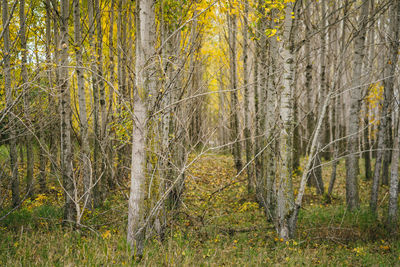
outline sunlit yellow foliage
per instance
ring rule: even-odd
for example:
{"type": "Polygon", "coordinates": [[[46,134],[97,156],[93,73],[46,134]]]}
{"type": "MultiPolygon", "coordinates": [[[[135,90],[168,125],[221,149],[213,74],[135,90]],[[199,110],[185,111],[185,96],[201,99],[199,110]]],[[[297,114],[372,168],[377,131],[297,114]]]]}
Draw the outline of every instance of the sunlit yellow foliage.
{"type": "MultiPolygon", "coordinates": [[[[377,113],[381,108],[381,103],[383,99],[383,97],[384,87],[379,82],[377,83],[371,84],[369,88],[368,87],[368,92],[365,98],[365,102],[366,104],[364,112],[364,116],[368,119],[368,123],[371,125],[375,125],[375,126],[379,125],[380,120],[379,119],[379,114],[377,118],[377,113]]],[[[371,131],[371,138],[375,138],[375,137],[377,133],[377,127],[373,127],[371,131]]]]}
{"type": "Polygon", "coordinates": [[[109,239],[111,236],[111,231],[110,230],[106,230],[106,231],[101,234],[103,235],[101,235],[103,239],[109,239]]]}
{"type": "Polygon", "coordinates": [[[239,209],[240,212],[251,210],[255,210],[259,209],[259,207],[258,203],[254,202],[247,202],[243,203],[239,209]]]}
{"type": "Polygon", "coordinates": [[[365,99],[369,106],[369,108],[373,109],[379,106],[380,103],[383,98],[383,91],[384,87],[379,82],[377,83],[371,84],[368,90],[368,93],[365,99]]]}
{"type": "Polygon", "coordinates": [[[363,247],[357,247],[352,250],[356,253],[357,256],[365,256],[366,254],[366,253],[363,247]]]}
{"type": "Polygon", "coordinates": [[[38,194],[35,199],[31,201],[32,200],[27,200],[25,203],[27,209],[30,210],[31,210],[37,207],[41,206],[45,203],[48,198],[45,194],[38,194]]]}
{"type": "Polygon", "coordinates": [[[120,143],[116,145],[123,144],[125,144],[130,141],[130,137],[132,130],[133,123],[132,120],[131,114],[123,105],[117,108],[119,111],[116,116],[118,118],[111,122],[111,126],[109,130],[113,132],[115,135],[115,139],[120,143]]]}

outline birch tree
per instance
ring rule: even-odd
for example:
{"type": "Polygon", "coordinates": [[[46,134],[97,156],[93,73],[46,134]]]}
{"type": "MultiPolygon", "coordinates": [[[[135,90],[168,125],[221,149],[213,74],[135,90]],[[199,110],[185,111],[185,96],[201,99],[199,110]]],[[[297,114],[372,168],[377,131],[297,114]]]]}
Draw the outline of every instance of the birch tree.
{"type": "MultiPolygon", "coordinates": [[[[93,112],[92,110],[93,118],[94,146],[93,153],[93,162],[92,166],[93,172],[95,179],[94,183],[95,183],[93,195],[93,202],[94,206],[98,207],[101,202],[101,189],[100,174],[101,176],[99,165],[101,163],[100,156],[100,131],[99,104],[99,81],[101,78],[98,74],[98,56],[96,53],[95,34],[96,24],[95,26],[94,2],[97,0],[87,0],[88,11],[89,27],[88,33],[90,50],[91,52],[90,63],[92,92],[93,96],[93,112]]],[[[101,14],[96,14],[97,17],[101,14]]]]}
{"type": "MultiPolygon", "coordinates": [[[[385,83],[385,91],[394,90],[394,85],[396,72],[396,68],[398,61],[399,38],[400,16],[400,1],[394,1],[390,9],[390,30],[389,55],[390,67],[389,75],[385,83]]],[[[399,153],[399,126],[397,121],[397,126],[394,128],[398,130],[395,134],[394,143],[392,154],[392,162],[390,180],[389,200],[388,211],[388,223],[389,227],[394,228],[397,222],[398,200],[398,175],[399,153]]],[[[372,198],[371,206],[376,212],[377,192],[372,192],[375,198],[372,198]]],[[[374,186],[378,186],[376,185],[375,177],[374,176],[374,186]]]]}
{"type": "MultiPolygon", "coordinates": [[[[364,138],[364,151],[363,156],[364,160],[365,178],[367,180],[371,180],[372,176],[370,152],[370,142],[369,129],[370,129],[368,116],[369,114],[368,105],[369,104],[365,103],[365,107],[364,126],[363,136],[364,138]]],[[[369,30],[368,36],[369,42],[368,68],[368,70],[372,76],[374,71],[375,53],[375,28],[373,24],[369,30]]],[[[374,15],[375,9],[375,0],[370,0],[370,15],[371,19],[374,15]]],[[[372,84],[369,84],[367,90],[367,95],[370,90],[372,84]]]]}
{"type": "Polygon", "coordinates": [[[390,107],[394,94],[394,77],[398,57],[397,53],[398,47],[398,30],[396,9],[394,2],[391,5],[392,12],[390,26],[391,31],[388,33],[387,40],[389,40],[389,54],[386,59],[388,67],[388,73],[385,73],[385,78],[383,82],[384,88],[384,96],[382,108],[382,115],[378,130],[378,148],[374,171],[370,202],[370,208],[373,213],[377,213],[377,208],[380,179],[389,179],[389,174],[384,172],[385,166],[385,162],[388,162],[387,156],[388,150],[390,147],[388,143],[388,132],[392,130],[391,119],[388,119],[392,116],[390,107]],[[383,174],[387,176],[387,178],[383,178],[383,174]]]}
{"type": "Polygon", "coordinates": [[[247,0],[245,0],[243,4],[244,6],[243,23],[242,27],[243,37],[243,76],[244,98],[244,127],[245,149],[247,170],[248,188],[249,194],[253,189],[254,178],[253,175],[254,171],[253,168],[253,164],[250,164],[252,152],[252,144],[250,126],[249,94],[249,82],[248,59],[248,52],[249,48],[248,39],[248,24],[249,4],[247,0]]]}
{"type": "Polygon", "coordinates": [[[89,129],[87,114],[86,96],[85,89],[84,70],[83,65],[82,52],[82,48],[83,48],[81,35],[80,16],[80,0],[74,0],[73,4],[74,24],[74,45],[76,57],[76,72],[77,76],[78,96],[79,108],[80,130],[81,138],[82,142],[81,147],[82,176],[83,176],[84,192],[85,196],[84,198],[85,206],[92,207],[91,193],[92,185],[91,167],[90,154],[90,150],[88,134],[88,127],[89,129]]]}
{"type": "MultiPolygon", "coordinates": [[[[339,53],[338,65],[339,73],[336,77],[336,81],[338,94],[334,99],[335,121],[336,126],[334,131],[333,136],[337,139],[341,137],[341,122],[340,115],[344,116],[344,114],[341,110],[341,102],[343,98],[342,89],[341,89],[343,81],[343,75],[345,64],[346,40],[346,22],[348,14],[348,0],[345,0],[343,4],[343,19],[340,26],[341,30],[341,38],[338,38],[337,43],[338,55],[339,53]]],[[[332,164],[332,169],[329,184],[328,191],[328,195],[331,197],[335,183],[337,176],[337,166],[339,163],[339,159],[338,159],[340,147],[340,141],[336,140],[334,144],[334,158],[332,164]]]]}
{"type": "MultiPolygon", "coordinates": [[[[319,78],[319,98],[321,102],[325,99],[327,94],[326,77],[326,41],[327,31],[326,4],[324,0],[319,3],[321,18],[321,24],[320,43],[321,49],[320,53],[319,70],[320,77],[319,78]]],[[[314,184],[318,194],[322,195],[324,192],[324,184],[322,178],[322,169],[321,165],[322,161],[321,159],[323,154],[320,150],[315,158],[314,167],[312,173],[312,180],[314,184]]],[[[318,138],[319,141],[318,146],[321,151],[323,147],[325,142],[325,135],[326,131],[321,131],[318,138]]],[[[319,113],[321,113],[322,105],[320,105],[320,109],[319,113]]]]}
{"type": "Polygon", "coordinates": [[[60,64],[59,68],[60,82],[60,98],[61,132],[61,159],[62,179],[64,190],[65,205],[64,206],[64,221],[68,223],[74,223],[76,216],[74,194],[75,190],[73,172],[73,160],[71,136],[71,104],[69,82],[69,72],[68,68],[69,64],[69,55],[68,51],[69,37],[68,31],[69,21],[69,0],[61,0],[60,25],[60,64]]]}
{"type": "Polygon", "coordinates": [[[145,148],[147,133],[147,122],[148,118],[147,103],[149,97],[154,91],[157,83],[155,75],[155,66],[154,61],[156,29],[155,22],[155,0],[139,0],[136,7],[138,19],[136,24],[136,89],[134,93],[134,123],[132,137],[132,152],[131,181],[128,216],[128,221],[127,240],[134,252],[135,256],[140,258],[143,253],[144,231],[143,225],[144,217],[144,188],[146,181],[146,153],[145,148]]]}
{"type": "Polygon", "coordinates": [[[292,30],[294,14],[292,13],[294,4],[293,2],[287,2],[285,9],[285,17],[283,25],[283,36],[284,44],[281,49],[280,54],[283,65],[283,74],[280,110],[279,135],[279,161],[277,169],[277,183],[276,187],[277,193],[277,206],[275,222],[275,226],[280,237],[286,240],[292,236],[292,231],[289,219],[290,215],[293,211],[293,196],[292,173],[291,159],[292,153],[292,146],[291,139],[293,131],[292,118],[292,104],[294,65],[292,30]]]}
{"type": "Polygon", "coordinates": [[[114,20],[115,0],[111,0],[110,6],[109,23],[108,35],[109,57],[109,64],[108,68],[109,74],[109,81],[111,84],[108,89],[108,105],[106,117],[105,128],[103,134],[104,144],[107,156],[107,169],[108,173],[107,178],[107,182],[109,189],[114,189],[115,185],[114,158],[112,136],[113,134],[109,123],[113,120],[114,106],[113,104],[114,100],[114,89],[116,77],[115,72],[115,59],[114,36],[114,20]]]}
{"type": "MultiPolygon", "coordinates": [[[[50,67],[52,63],[51,52],[52,37],[51,36],[51,11],[50,0],[46,0],[44,4],[45,4],[46,15],[45,20],[45,45],[46,63],[47,69],[46,74],[47,78],[48,90],[49,90],[47,102],[47,110],[51,111],[53,107],[52,106],[52,97],[51,93],[54,81],[53,76],[53,71],[50,67]]],[[[47,190],[46,179],[47,175],[47,171],[46,169],[48,161],[48,157],[47,150],[53,140],[53,136],[48,134],[43,124],[39,135],[40,142],[44,147],[40,147],[39,151],[39,168],[40,172],[39,174],[38,181],[40,188],[40,193],[45,193],[47,190]]],[[[45,122],[42,123],[45,124],[45,122]]]]}
{"type": "Polygon", "coordinates": [[[101,165],[99,168],[99,177],[96,179],[99,179],[100,189],[98,195],[98,204],[101,204],[103,202],[105,195],[105,187],[107,168],[106,160],[105,155],[105,141],[106,129],[107,117],[106,100],[103,67],[103,38],[102,21],[101,4],[99,0],[94,0],[94,10],[96,15],[95,18],[97,35],[96,52],[96,73],[98,81],[99,93],[99,114],[99,126],[97,140],[98,138],[99,154],[99,158],[98,160],[101,165]]]}
{"type": "Polygon", "coordinates": [[[359,206],[358,179],[359,162],[358,151],[358,141],[360,106],[361,96],[362,76],[361,72],[365,50],[365,44],[366,28],[369,11],[369,2],[365,0],[361,3],[361,8],[360,15],[357,22],[357,26],[354,39],[354,62],[350,95],[349,119],[347,150],[349,154],[346,159],[346,200],[348,209],[351,210],[357,209],[359,206]]]}

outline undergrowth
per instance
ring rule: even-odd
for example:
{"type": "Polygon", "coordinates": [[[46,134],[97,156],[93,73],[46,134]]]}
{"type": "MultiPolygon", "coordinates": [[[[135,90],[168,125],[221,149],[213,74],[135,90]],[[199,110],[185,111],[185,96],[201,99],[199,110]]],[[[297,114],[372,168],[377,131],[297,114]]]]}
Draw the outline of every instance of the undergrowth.
{"type": "MultiPolygon", "coordinates": [[[[102,208],[86,212],[81,223],[85,226],[78,229],[66,228],[62,226],[62,195],[59,186],[51,185],[48,193],[37,195],[35,199],[25,201],[22,207],[0,221],[0,266],[102,266],[116,265],[169,266],[229,266],[316,265],[393,266],[400,262],[400,241],[384,228],[384,211],[377,218],[370,213],[367,205],[369,194],[370,183],[360,179],[360,194],[363,204],[360,209],[350,213],[345,207],[344,170],[343,161],[338,168],[338,179],[332,200],[328,202],[323,196],[319,196],[311,189],[307,189],[303,208],[299,216],[297,236],[294,240],[284,241],[278,238],[272,224],[266,221],[263,211],[259,208],[254,196],[247,193],[247,183],[244,176],[236,177],[231,156],[209,154],[200,158],[189,171],[186,182],[186,190],[179,209],[169,224],[169,229],[163,242],[155,237],[147,241],[144,257],[139,263],[132,261],[130,250],[126,243],[127,201],[121,191],[108,198],[102,208]]],[[[388,189],[382,186],[381,193],[380,210],[385,211],[386,202],[384,196],[388,189]]],[[[329,177],[329,167],[325,167],[323,177],[329,177]]],[[[9,210],[0,210],[1,219],[9,210]]],[[[295,179],[295,187],[297,187],[299,178],[295,179]]]]}

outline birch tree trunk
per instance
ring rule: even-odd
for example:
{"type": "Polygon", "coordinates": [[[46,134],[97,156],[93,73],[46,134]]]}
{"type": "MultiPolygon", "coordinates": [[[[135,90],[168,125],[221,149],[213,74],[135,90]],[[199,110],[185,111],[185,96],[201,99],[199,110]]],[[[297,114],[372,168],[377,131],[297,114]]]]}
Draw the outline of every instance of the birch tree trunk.
{"type": "Polygon", "coordinates": [[[82,52],[81,25],[80,27],[80,0],[74,0],[73,4],[74,24],[74,30],[76,62],[76,69],[77,79],[78,93],[79,111],[80,127],[81,141],[82,139],[81,148],[82,172],[84,191],[84,200],[85,206],[88,206],[90,210],[93,207],[91,190],[93,185],[91,173],[90,150],[88,134],[88,128],[87,109],[86,102],[85,85],[82,52]]]}
{"type": "MultiPolygon", "coordinates": [[[[312,105],[312,88],[313,70],[313,66],[311,60],[311,28],[309,7],[306,5],[304,5],[304,21],[305,25],[304,36],[305,41],[304,46],[305,68],[305,82],[304,86],[306,91],[306,103],[305,107],[307,112],[306,119],[307,130],[306,132],[308,141],[312,138],[314,127],[314,111],[312,105]]],[[[307,179],[308,183],[308,187],[312,185],[312,179],[307,179]]],[[[305,3],[307,2],[302,2],[305,3]]]]}
{"type": "Polygon", "coordinates": [[[275,226],[280,237],[287,241],[291,236],[291,232],[289,219],[291,214],[293,211],[293,203],[292,166],[292,161],[291,157],[292,153],[292,142],[291,142],[293,130],[292,119],[292,109],[293,79],[294,71],[293,67],[294,63],[292,36],[293,17],[293,3],[291,2],[286,3],[285,12],[286,13],[283,28],[283,37],[284,45],[281,50],[281,55],[284,69],[282,85],[283,85],[281,96],[279,135],[279,164],[277,172],[277,212],[275,220],[275,226]]]}
{"type": "MultiPolygon", "coordinates": [[[[400,12],[400,4],[395,1],[390,8],[390,31],[388,40],[389,40],[388,70],[388,74],[384,82],[384,100],[382,108],[382,117],[378,135],[378,150],[372,187],[370,206],[372,212],[376,213],[378,200],[379,187],[380,169],[383,164],[382,161],[386,152],[384,151],[390,148],[387,143],[385,145],[385,134],[389,131],[391,131],[391,124],[389,124],[387,120],[391,113],[389,108],[390,102],[392,102],[393,96],[395,73],[398,60],[399,38],[399,28],[400,24],[399,20],[400,12]]],[[[389,210],[388,221],[397,220],[393,216],[393,209],[398,209],[393,202],[396,199],[397,204],[397,198],[394,194],[393,188],[396,187],[396,195],[398,191],[397,188],[398,180],[396,173],[398,172],[396,166],[392,166],[392,171],[397,172],[392,174],[390,180],[390,196],[389,200],[393,203],[389,203],[389,210]]],[[[398,157],[398,149],[394,153],[394,157],[398,157]]],[[[392,165],[398,165],[398,158],[397,161],[392,165]]],[[[398,147],[398,143],[394,145],[398,147]]]]}
{"type": "Polygon", "coordinates": [[[92,85],[93,99],[93,117],[94,147],[93,156],[92,171],[94,179],[94,183],[93,202],[94,207],[98,207],[101,203],[101,192],[102,194],[100,176],[101,175],[99,167],[100,159],[100,141],[99,143],[100,137],[99,112],[99,84],[98,69],[95,40],[95,29],[94,6],[94,0],[88,0],[87,4],[88,6],[89,31],[88,38],[89,36],[90,52],[90,65],[92,85]]]}
{"type": "MultiPolygon", "coordinates": [[[[54,75],[55,79],[54,84],[55,88],[53,94],[58,95],[61,82],[60,79],[60,50],[61,52],[60,43],[60,27],[59,23],[60,19],[57,14],[60,14],[60,9],[59,2],[50,0],[52,5],[51,11],[53,23],[54,54],[53,58],[53,62],[56,67],[54,69],[54,75]]],[[[62,151],[58,151],[59,147],[61,150],[61,140],[52,136],[52,134],[49,134],[49,147],[50,153],[52,157],[51,164],[51,172],[57,172],[57,167],[55,163],[58,159],[59,153],[61,158],[62,151]],[[57,143],[60,142],[60,145],[57,143]]],[[[50,104],[52,113],[55,116],[60,113],[61,106],[61,99],[53,98],[50,104]]],[[[59,125],[61,124],[61,120],[55,123],[51,123],[50,130],[53,134],[56,133],[61,136],[61,128],[59,125]]]]}
{"type": "Polygon", "coordinates": [[[248,41],[248,19],[249,5],[248,0],[245,0],[243,4],[244,4],[243,26],[243,56],[243,76],[244,98],[244,129],[245,147],[246,155],[247,175],[247,183],[248,193],[253,191],[254,178],[253,176],[254,172],[253,167],[255,165],[249,163],[252,157],[252,144],[250,126],[249,94],[249,84],[248,61],[248,52],[249,48],[248,41]]]}
{"type": "Polygon", "coordinates": [[[9,112],[9,135],[10,143],[9,141],[10,151],[10,166],[12,174],[11,179],[12,201],[12,206],[16,207],[20,204],[19,187],[18,163],[15,124],[17,119],[14,114],[12,106],[13,106],[13,99],[14,89],[11,84],[10,48],[10,34],[8,21],[9,17],[8,10],[8,0],[2,0],[2,18],[4,35],[3,36],[3,50],[4,60],[3,58],[4,65],[3,69],[4,77],[4,82],[6,97],[6,107],[9,112]]]}
{"type": "MultiPolygon", "coordinates": [[[[168,87],[170,80],[172,77],[172,70],[167,59],[172,56],[172,44],[167,40],[167,36],[169,36],[169,27],[165,20],[164,7],[164,1],[161,1],[159,9],[160,25],[160,43],[165,45],[161,49],[161,56],[162,62],[158,65],[160,78],[157,88],[160,88],[160,94],[162,95],[161,106],[162,109],[167,108],[171,99],[171,93],[168,87]]],[[[163,113],[159,119],[159,132],[160,130],[159,138],[161,143],[159,148],[162,154],[169,159],[171,157],[169,143],[170,136],[171,114],[169,110],[168,110],[163,113]]],[[[167,178],[160,180],[159,185],[158,200],[166,192],[167,188],[171,183],[171,179],[167,179],[173,173],[169,169],[170,162],[168,160],[162,159],[159,164],[160,172],[160,177],[167,178]]],[[[164,238],[167,221],[167,206],[165,202],[161,206],[159,213],[159,216],[156,218],[154,223],[157,233],[162,241],[164,238]]]]}
{"type": "MultiPolygon", "coordinates": [[[[369,124],[368,113],[369,115],[369,107],[367,103],[365,103],[364,129],[363,133],[364,137],[364,149],[363,156],[364,160],[365,178],[367,180],[371,180],[372,176],[371,163],[370,151],[370,147],[369,124]]],[[[368,71],[373,78],[373,74],[375,51],[375,28],[373,25],[369,30],[369,55],[368,57],[369,61],[368,63],[369,67],[368,71]]],[[[373,17],[375,10],[375,0],[370,0],[370,16],[373,17]]],[[[367,90],[367,95],[370,88],[373,84],[369,84],[367,90]]]]}
{"type": "MultiPolygon", "coordinates": [[[[396,125],[397,133],[395,133],[394,144],[392,154],[392,161],[390,183],[389,197],[388,214],[388,225],[392,230],[396,230],[398,219],[398,186],[399,180],[398,175],[399,153],[400,129],[399,125],[400,119],[399,115],[397,120],[398,120],[396,125]]],[[[397,65],[398,57],[397,52],[399,48],[399,42],[400,12],[400,0],[393,3],[392,9],[391,24],[392,26],[391,31],[393,34],[392,42],[390,42],[391,59],[392,63],[391,68],[391,74],[388,81],[388,86],[393,86],[395,70],[397,65]]]]}
{"type": "Polygon", "coordinates": [[[253,87],[254,95],[254,101],[253,99],[254,104],[255,116],[254,122],[255,128],[254,156],[255,166],[255,185],[257,201],[261,204],[263,203],[263,197],[262,186],[260,182],[262,173],[262,164],[261,157],[258,153],[261,151],[260,142],[260,126],[259,128],[260,120],[259,85],[259,73],[258,69],[259,63],[258,55],[260,50],[257,43],[254,52],[254,83],[253,87]]]}
{"type": "Polygon", "coordinates": [[[134,252],[134,256],[141,258],[143,253],[144,231],[142,225],[144,218],[144,194],[146,179],[146,169],[145,165],[146,159],[145,145],[146,143],[145,139],[147,135],[147,98],[155,89],[157,83],[155,75],[156,71],[154,62],[156,32],[155,19],[155,0],[139,0],[137,3],[137,15],[139,16],[136,27],[136,89],[134,93],[134,121],[132,139],[132,154],[131,177],[131,183],[128,214],[128,221],[127,240],[134,252]]]}
{"type": "MultiPolygon", "coordinates": [[[[337,45],[339,57],[339,63],[338,61],[339,70],[343,70],[345,63],[346,41],[346,21],[348,9],[348,0],[345,0],[343,7],[343,19],[341,25],[341,38],[337,40],[339,44],[337,45]]],[[[341,102],[343,98],[343,94],[341,92],[343,78],[342,77],[343,71],[339,71],[339,73],[337,76],[337,87],[339,91],[338,95],[335,99],[335,121],[336,125],[334,135],[335,138],[338,139],[341,137],[341,124],[340,115],[344,113],[341,110],[341,102]]],[[[332,164],[332,168],[330,180],[328,190],[328,195],[331,196],[332,194],[337,175],[337,166],[339,162],[338,158],[340,147],[340,141],[336,139],[334,146],[334,159],[332,164]]]]}
{"type": "MultiPolygon", "coordinates": [[[[255,178],[256,194],[259,204],[263,205],[268,216],[268,205],[265,198],[265,178],[264,176],[265,172],[263,147],[264,141],[263,135],[265,128],[265,108],[263,103],[266,92],[265,84],[266,80],[266,73],[268,70],[263,69],[261,65],[265,64],[267,59],[266,40],[265,30],[267,26],[266,24],[265,11],[263,7],[263,1],[259,0],[257,4],[257,9],[260,15],[260,18],[257,26],[256,37],[257,40],[255,44],[254,67],[254,95],[255,117],[255,147],[254,151],[255,167],[255,178]]],[[[270,82],[274,76],[269,79],[270,82]]]]}
{"type": "Polygon", "coordinates": [[[355,35],[354,54],[354,62],[350,95],[349,121],[347,150],[349,154],[346,159],[346,197],[347,209],[352,210],[359,208],[358,180],[359,160],[358,152],[359,152],[358,146],[359,120],[362,82],[361,73],[365,49],[365,42],[366,28],[369,10],[369,1],[364,0],[361,5],[361,13],[358,19],[357,27],[355,35]]]}
{"type": "Polygon", "coordinates": [[[96,26],[97,35],[96,52],[97,62],[96,60],[97,71],[96,73],[98,82],[99,92],[100,115],[100,119],[97,139],[99,148],[98,161],[101,165],[99,168],[99,185],[98,204],[102,204],[106,192],[105,188],[106,182],[107,165],[107,161],[105,155],[106,150],[105,141],[107,118],[106,98],[105,93],[105,87],[103,73],[103,40],[102,21],[101,23],[102,15],[99,0],[94,0],[94,6],[96,26]]]}
{"type": "Polygon", "coordinates": [[[113,113],[114,113],[113,107],[114,97],[114,90],[113,86],[115,86],[115,53],[113,31],[114,33],[114,18],[115,0],[111,0],[109,23],[108,41],[109,49],[109,77],[111,85],[108,89],[108,109],[106,121],[105,138],[106,143],[105,147],[107,155],[108,174],[107,179],[108,186],[111,190],[115,188],[114,163],[114,155],[112,139],[112,132],[109,132],[109,128],[107,126],[109,121],[113,121],[114,117],[113,113]]]}
{"type": "MultiPolygon", "coordinates": [[[[327,32],[326,28],[327,26],[326,9],[325,0],[320,1],[321,21],[321,29],[320,40],[321,44],[319,74],[320,74],[319,81],[319,98],[321,103],[326,98],[326,90],[327,92],[326,83],[326,38],[327,32]]],[[[325,135],[326,131],[320,131],[318,138],[318,144],[319,150],[315,158],[311,177],[312,183],[315,187],[319,195],[324,195],[324,184],[322,178],[322,173],[321,160],[324,153],[321,150],[323,149],[325,141],[325,135]]],[[[322,105],[320,103],[320,108],[319,113],[321,113],[322,105]]],[[[328,120],[324,119],[324,123],[328,120]]]]}
{"type": "Polygon", "coordinates": [[[389,200],[387,224],[390,230],[397,231],[398,227],[397,223],[398,221],[398,196],[399,192],[398,188],[399,180],[398,176],[399,158],[399,137],[400,133],[399,120],[398,120],[395,127],[397,132],[395,133],[393,150],[392,155],[391,175],[390,179],[389,200]]]}
{"type": "MultiPolygon", "coordinates": [[[[52,63],[51,56],[51,13],[50,0],[46,0],[45,3],[46,14],[45,23],[45,38],[46,52],[47,78],[48,90],[49,90],[48,97],[48,102],[47,100],[48,105],[47,110],[50,111],[52,110],[52,97],[51,92],[53,84],[53,79],[52,70],[50,67],[51,61],[52,63]]],[[[46,168],[48,160],[47,150],[40,147],[39,149],[40,153],[39,158],[39,174],[38,181],[40,188],[40,192],[44,194],[47,190],[46,181],[46,175],[47,173],[46,168]]],[[[47,149],[46,139],[46,130],[43,124],[39,133],[40,143],[47,149]]],[[[48,135],[48,139],[52,139],[52,135],[48,135]]],[[[42,123],[45,124],[45,122],[42,123]]]]}
{"type": "MultiPolygon", "coordinates": [[[[385,78],[383,82],[384,88],[384,97],[382,107],[382,111],[380,123],[378,127],[378,148],[377,155],[376,159],[371,192],[370,204],[370,208],[373,213],[377,213],[377,207],[379,190],[379,186],[381,177],[383,178],[384,173],[383,169],[385,169],[384,163],[386,160],[387,154],[386,150],[391,148],[388,145],[388,132],[391,131],[391,124],[389,118],[391,115],[390,107],[389,107],[393,97],[393,86],[394,81],[393,74],[394,76],[397,60],[397,49],[396,52],[392,50],[398,46],[397,42],[393,42],[398,34],[398,30],[396,26],[397,21],[396,19],[390,23],[391,32],[390,37],[385,39],[390,42],[389,54],[386,59],[387,63],[387,73],[385,73],[385,78]],[[392,54],[395,53],[395,56],[392,54]]],[[[393,14],[393,18],[396,18],[393,14]]],[[[387,173],[384,175],[388,175],[387,173]]]]}
{"type": "Polygon", "coordinates": [[[74,185],[73,170],[71,134],[71,104],[69,86],[69,73],[68,69],[69,59],[68,49],[69,37],[68,33],[69,7],[69,0],[61,0],[60,32],[60,67],[59,71],[60,77],[60,89],[61,105],[60,109],[61,117],[61,162],[65,201],[64,210],[64,221],[67,223],[75,223],[76,213],[74,199],[74,193],[75,189],[74,185]]]}

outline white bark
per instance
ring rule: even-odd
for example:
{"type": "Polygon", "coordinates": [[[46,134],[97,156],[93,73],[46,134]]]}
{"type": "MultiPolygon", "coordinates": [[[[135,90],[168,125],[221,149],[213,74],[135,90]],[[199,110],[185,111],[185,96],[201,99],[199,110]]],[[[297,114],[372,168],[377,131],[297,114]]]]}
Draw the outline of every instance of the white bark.
{"type": "Polygon", "coordinates": [[[245,0],[244,3],[243,28],[242,32],[243,32],[243,76],[244,98],[244,135],[245,139],[246,165],[248,165],[247,170],[248,190],[249,194],[253,189],[254,178],[253,175],[254,171],[253,168],[253,164],[249,164],[251,160],[252,150],[252,144],[250,126],[250,121],[249,98],[249,87],[248,58],[248,52],[249,48],[248,41],[248,17],[249,7],[248,9],[249,4],[247,0],[245,0]]]}
{"type": "Polygon", "coordinates": [[[100,160],[100,133],[99,110],[99,82],[100,78],[98,76],[98,66],[96,54],[96,48],[94,40],[95,36],[95,29],[94,6],[94,0],[87,0],[88,10],[89,28],[88,32],[90,49],[90,64],[92,85],[93,99],[93,121],[94,143],[93,159],[92,168],[93,177],[96,182],[94,187],[93,198],[93,205],[97,208],[101,203],[102,195],[102,182],[98,180],[100,175],[100,170],[99,166],[100,160]]]}
{"type": "MultiPolygon", "coordinates": [[[[399,142],[400,130],[399,123],[400,117],[399,115],[397,125],[397,132],[395,137],[393,150],[392,155],[391,175],[390,180],[389,200],[388,217],[388,223],[389,227],[394,227],[397,225],[398,201],[398,185],[399,181],[398,176],[399,152],[399,142]]],[[[399,38],[400,14],[400,1],[395,1],[392,6],[391,27],[391,31],[393,34],[392,40],[390,44],[390,54],[392,63],[387,85],[393,87],[394,83],[394,77],[397,64],[398,60],[399,38]]]]}
{"type": "MultiPolygon", "coordinates": [[[[326,39],[327,32],[326,28],[327,24],[325,0],[320,1],[321,15],[321,31],[320,38],[321,42],[320,61],[320,65],[319,94],[320,103],[326,98],[326,92],[327,88],[326,83],[326,39]]],[[[318,194],[323,195],[324,191],[324,184],[322,178],[322,170],[321,165],[322,151],[318,151],[318,153],[315,158],[314,163],[313,171],[311,175],[312,179],[312,183],[315,187],[318,194]]],[[[320,148],[324,147],[325,135],[325,131],[320,131],[318,139],[319,147],[320,148]]],[[[320,107],[319,114],[322,110],[322,104],[320,107]]]]}
{"type": "Polygon", "coordinates": [[[84,203],[90,208],[92,208],[91,195],[92,182],[90,162],[90,151],[88,135],[88,125],[86,101],[84,74],[82,54],[82,47],[80,19],[80,0],[74,0],[73,6],[74,8],[74,30],[76,62],[76,72],[77,76],[78,96],[79,109],[80,131],[82,143],[81,148],[82,172],[85,198],[84,196],[84,203]]]}
{"type": "Polygon", "coordinates": [[[294,60],[291,36],[293,23],[293,3],[289,1],[286,5],[285,12],[283,39],[285,43],[281,50],[281,55],[283,63],[283,68],[284,72],[283,76],[280,109],[280,123],[279,128],[280,132],[279,147],[279,160],[277,174],[277,211],[275,223],[279,236],[286,240],[290,238],[291,233],[289,222],[290,213],[293,211],[293,198],[292,175],[291,161],[292,149],[292,144],[291,140],[292,136],[292,99],[294,68],[293,70],[294,60]]]}
{"type": "Polygon", "coordinates": [[[137,4],[139,8],[137,10],[139,18],[137,21],[136,30],[137,34],[136,45],[136,89],[134,95],[134,122],[132,138],[132,154],[131,177],[131,183],[128,216],[128,221],[127,240],[137,257],[141,257],[143,252],[143,244],[144,230],[140,230],[144,220],[144,192],[146,180],[145,164],[146,158],[145,148],[147,132],[147,100],[154,91],[157,82],[154,76],[155,72],[154,59],[156,30],[155,21],[154,0],[139,0],[137,4]]]}
{"type": "Polygon", "coordinates": [[[72,160],[71,126],[71,104],[68,77],[69,72],[68,69],[69,60],[68,49],[69,37],[68,33],[69,7],[69,0],[62,0],[61,3],[60,30],[60,46],[61,50],[60,55],[60,66],[59,71],[60,77],[61,113],[61,148],[62,170],[63,180],[65,192],[65,196],[64,219],[67,223],[71,223],[75,221],[76,216],[75,212],[74,193],[73,169],[72,160]]]}
{"type": "Polygon", "coordinates": [[[366,27],[369,10],[369,5],[368,1],[363,1],[361,8],[361,13],[358,21],[357,32],[355,33],[354,56],[354,62],[352,78],[352,89],[350,92],[350,100],[348,137],[347,149],[349,154],[346,160],[346,200],[348,209],[351,210],[355,209],[359,207],[358,180],[359,159],[358,152],[358,143],[359,121],[362,82],[361,77],[361,73],[365,49],[365,43],[366,27]]]}

